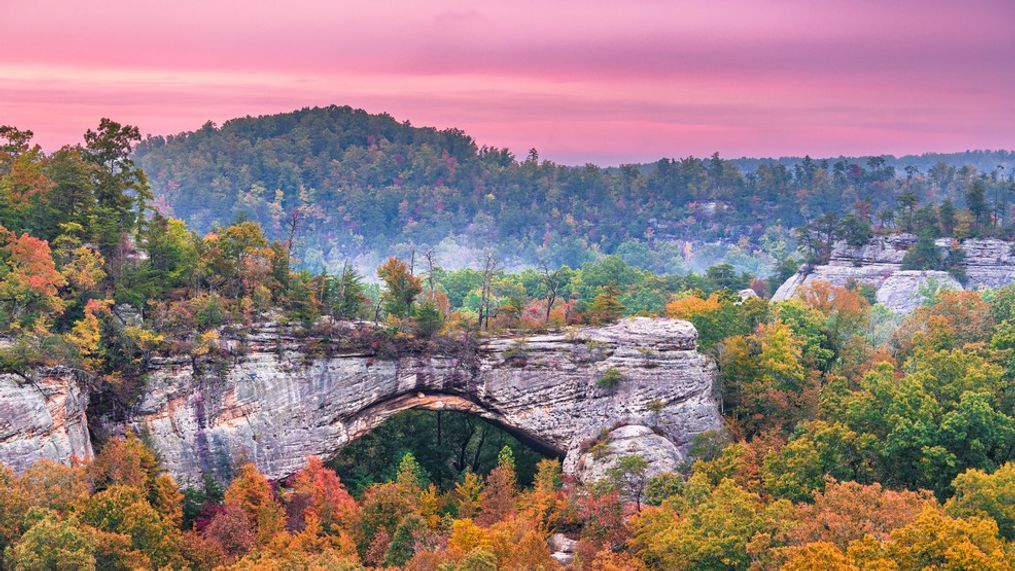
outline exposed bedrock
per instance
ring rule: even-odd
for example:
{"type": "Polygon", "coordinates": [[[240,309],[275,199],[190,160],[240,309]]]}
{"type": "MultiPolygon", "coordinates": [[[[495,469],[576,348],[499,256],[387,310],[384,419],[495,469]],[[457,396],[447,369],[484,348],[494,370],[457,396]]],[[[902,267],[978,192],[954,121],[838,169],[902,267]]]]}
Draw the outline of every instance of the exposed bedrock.
{"type": "MultiPolygon", "coordinates": [[[[792,297],[806,284],[822,280],[841,287],[853,281],[875,287],[877,302],[896,312],[909,313],[921,303],[921,291],[933,282],[939,287],[950,289],[976,289],[1001,287],[1015,280],[1015,254],[1011,243],[995,239],[968,239],[960,243],[964,256],[962,264],[967,278],[964,285],[944,271],[921,270],[902,270],[902,261],[907,249],[917,240],[911,233],[876,237],[862,247],[852,247],[843,242],[837,242],[827,264],[803,267],[780,287],[773,297],[773,301],[782,301],[792,297]]],[[[936,241],[943,257],[954,243],[952,239],[944,238],[936,241]]]]}
{"type": "MultiPolygon", "coordinates": [[[[225,480],[238,462],[253,461],[269,478],[284,478],[302,467],[308,455],[330,456],[397,413],[412,408],[465,411],[494,422],[535,447],[565,457],[565,468],[576,473],[584,446],[609,430],[618,435],[616,446],[645,454],[657,470],[681,462],[695,434],[720,428],[720,414],[713,394],[715,366],[696,350],[697,335],[690,323],[668,319],[629,318],[608,326],[526,337],[496,338],[484,342],[472,356],[435,355],[384,359],[370,354],[308,352],[305,340],[293,338],[274,327],[263,327],[241,341],[226,339],[222,343],[233,352],[226,362],[211,367],[182,357],[157,361],[148,376],[142,400],[123,419],[100,419],[104,429],[115,433],[130,427],[153,445],[167,470],[183,484],[197,483],[204,472],[225,480]],[[610,389],[596,383],[610,368],[619,371],[623,380],[610,389]]],[[[21,384],[13,396],[0,390],[0,411],[11,410],[16,420],[0,429],[0,461],[22,467],[38,456],[65,460],[86,450],[72,445],[83,435],[87,446],[87,427],[84,422],[60,428],[57,416],[31,398],[18,395],[36,390],[21,384]]],[[[66,379],[64,400],[71,406],[72,381],[66,379]]],[[[83,418],[85,401],[81,400],[77,417],[65,413],[63,419],[83,418]]]]}
{"type": "Polygon", "coordinates": [[[68,370],[50,369],[31,381],[15,375],[0,375],[0,462],[20,471],[42,458],[68,463],[74,458],[87,459],[93,455],[86,415],[88,394],[68,370]]]}

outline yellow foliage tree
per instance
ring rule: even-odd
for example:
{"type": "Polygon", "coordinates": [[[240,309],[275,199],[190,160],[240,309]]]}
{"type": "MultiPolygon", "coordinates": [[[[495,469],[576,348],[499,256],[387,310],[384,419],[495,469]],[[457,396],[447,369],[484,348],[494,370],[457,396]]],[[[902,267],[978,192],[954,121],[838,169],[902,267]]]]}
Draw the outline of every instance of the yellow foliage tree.
{"type": "Polygon", "coordinates": [[[242,466],[238,476],[231,482],[224,495],[224,504],[228,506],[235,506],[244,510],[255,526],[260,544],[267,544],[275,535],[284,531],[285,517],[282,507],[276,500],[270,484],[254,465],[249,463],[242,466]]]}

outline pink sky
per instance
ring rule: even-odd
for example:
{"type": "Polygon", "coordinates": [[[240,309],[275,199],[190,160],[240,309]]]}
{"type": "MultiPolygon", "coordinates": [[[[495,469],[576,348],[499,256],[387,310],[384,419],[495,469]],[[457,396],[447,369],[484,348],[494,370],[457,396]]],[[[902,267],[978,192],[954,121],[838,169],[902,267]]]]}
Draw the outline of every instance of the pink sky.
{"type": "Polygon", "coordinates": [[[543,156],[564,162],[612,164],[718,151],[726,156],[835,155],[1015,148],[1015,3],[1011,0],[776,1],[734,0],[601,2],[594,0],[484,2],[376,0],[370,2],[215,0],[64,0],[0,0],[0,122],[34,130],[38,141],[48,148],[79,141],[81,133],[104,116],[138,125],[144,133],[169,134],[238,116],[289,111],[302,106],[347,104],[425,125],[462,128],[482,144],[511,147],[519,156],[535,146],[543,156]]]}

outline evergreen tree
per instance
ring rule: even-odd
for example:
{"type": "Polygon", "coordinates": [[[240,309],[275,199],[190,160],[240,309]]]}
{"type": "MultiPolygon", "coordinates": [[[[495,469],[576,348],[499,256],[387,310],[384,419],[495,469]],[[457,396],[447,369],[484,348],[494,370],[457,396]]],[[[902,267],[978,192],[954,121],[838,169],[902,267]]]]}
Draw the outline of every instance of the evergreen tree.
{"type": "Polygon", "coordinates": [[[956,210],[952,201],[950,198],[945,198],[939,209],[939,217],[941,229],[944,236],[949,237],[953,236],[956,222],[956,210]]]}
{"type": "Polygon", "coordinates": [[[428,338],[432,336],[440,330],[444,322],[444,317],[435,300],[430,297],[417,304],[415,311],[415,319],[417,330],[422,337],[428,338]]]}
{"type": "Polygon", "coordinates": [[[942,253],[935,243],[935,238],[939,229],[938,216],[932,207],[928,206],[918,209],[914,217],[914,224],[918,239],[916,243],[905,254],[902,264],[904,269],[923,270],[938,270],[943,268],[942,253]]]}
{"type": "Polygon", "coordinates": [[[356,318],[363,306],[368,300],[365,295],[365,289],[362,279],[354,267],[347,263],[343,267],[341,275],[337,276],[329,276],[325,279],[323,301],[330,309],[331,315],[336,319],[343,320],[356,318]]]}
{"type": "Polygon", "coordinates": [[[131,154],[134,145],[142,139],[137,127],[120,124],[107,118],[102,118],[97,131],[88,130],[85,134],[84,158],[98,167],[92,173],[96,203],[96,223],[100,225],[98,240],[102,253],[116,270],[122,253],[117,250],[124,234],[130,234],[138,227],[146,207],[153,196],[144,171],[134,163],[131,154]]]}
{"type": "Polygon", "coordinates": [[[870,222],[853,214],[849,214],[843,218],[840,224],[840,232],[842,237],[850,246],[859,247],[865,245],[870,239],[872,235],[872,230],[870,222]]]}
{"type": "Polygon", "coordinates": [[[427,529],[425,521],[418,514],[409,514],[403,518],[397,527],[385,554],[384,565],[389,566],[404,566],[415,553],[415,548],[420,534],[427,529]]]}
{"type": "Polygon", "coordinates": [[[989,211],[985,196],[985,185],[982,179],[978,179],[967,189],[965,197],[968,210],[973,216],[979,230],[985,221],[989,211]]]}

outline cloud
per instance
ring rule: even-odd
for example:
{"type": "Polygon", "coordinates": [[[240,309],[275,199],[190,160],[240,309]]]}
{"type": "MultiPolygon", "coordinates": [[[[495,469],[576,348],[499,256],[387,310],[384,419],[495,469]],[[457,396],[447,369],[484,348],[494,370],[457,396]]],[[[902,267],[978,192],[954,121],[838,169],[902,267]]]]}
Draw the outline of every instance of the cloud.
{"type": "Polygon", "coordinates": [[[571,162],[644,160],[686,154],[819,154],[901,152],[1015,146],[1015,115],[1009,111],[1015,94],[1014,35],[1009,32],[1015,5],[1009,2],[833,1],[829,2],[720,0],[710,3],[639,0],[623,3],[588,1],[481,3],[447,0],[431,3],[392,0],[356,6],[320,0],[286,3],[184,0],[160,5],[122,0],[80,3],[40,1],[0,4],[0,35],[6,42],[0,57],[0,121],[32,128],[47,147],[75,141],[103,115],[139,124],[144,132],[172,133],[240,115],[287,111],[304,105],[351,104],[427,125],[464,128],[482,144],[507,146],[520,153],[535,145],[545,157],[571,162]]]}

